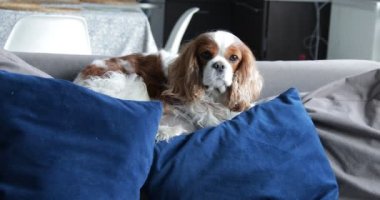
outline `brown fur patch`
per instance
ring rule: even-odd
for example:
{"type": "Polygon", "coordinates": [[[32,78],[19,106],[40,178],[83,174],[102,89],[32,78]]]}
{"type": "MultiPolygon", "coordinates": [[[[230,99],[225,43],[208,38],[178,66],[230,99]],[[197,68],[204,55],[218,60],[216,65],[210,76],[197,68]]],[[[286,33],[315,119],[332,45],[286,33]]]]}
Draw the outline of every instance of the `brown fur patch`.
{"type": "Polygon", "coordinates": [[[239,65],[242,60],[242,53],[240,47],[236,45],[232,45],[228,47],[224,55],[224,56],[229,63],[230,63],[232,67],[234,72],[237,70],[239,65]],[[234,55],[236,55],[238,58],[239,59],[235,61],[231,61],[230,58],[230,57],[234,55]]]}
{"type": "Polygon", "coordinates": [[[104,61],[107,67],[102,67],[91,64],[87,66],[81,71],[81,75],[83,79],[87,79],[91,76],[103,76],[106,72],[111,71],[119,71],[126,74],[135,73],[141,77],[142,77],[147,87],[148,93],[151,99],[162,99],[161,94],[166,88],[167,80],[163,71],[163,67],[161,63],[161,59],[160,56],[156,55],[131,54],[126,56],[113,58],[104,61]]]}
{"type": "Polygon", "coordinates": [[[93,64],[87,66],[82,70],[81,75],[83,79],[86,79],[93,76],[102,76],[108,71],[121,71],[121,69],[119,70],[112,70],[107,68],[99,67],[93,64]]]}
{"type": "Polygon", "coordinates": [[[92,76],[103,76],[106,72],[111,71],[116,71],[125,72],[124,68],[121,66],[117,64],[117,62],[110,60],[105,60],[107,67],[101,67],[94,64],[91,64],[87,66],[81,71],[81,75],[83,79],[86,79],[92,76]]]}
{"type": "Polygon", "coordinates": [[[232,86],[228,89],[226,105],[233,111],[240,112],[248,109],[251,103],[258,98],[261,90],[261,79],[257,70],[255,62],[255,58],[251,51],[244,43],[237,46],[241,52],[241,59],[234,74],[234,78],[232,86]],[[260,84],[260,87],[256,86],[260,84]]]}
{"type": "Polygon", "coordinates": [[[197,45],[196,54],[198,65],[202,67],[202,68],[206,65],[209,60],[213,58],[217,55],[219,49],[218,46],[215,41],[210,38],[207,36],[203,36],[201,35],[198,39],[197,37],[196,43],[197,45]],[[209,59],[206,59],[202,58],[202,53],[205,53],[203,52],[207,52],[211,53],[211,58],[209,59]]]}
{"type": "Polygon", "coordinates": [[[161,99],[161,93],[166,89],[167,79],[164,74],[160,56],[156,55],[138,55],[134,54],[136,55],[126,56],[121,58],[121,59],[129,61],[131,65],[134,69],[136,74],[142,77],[147,87],[148,93],[151,99],[161,99]]]}

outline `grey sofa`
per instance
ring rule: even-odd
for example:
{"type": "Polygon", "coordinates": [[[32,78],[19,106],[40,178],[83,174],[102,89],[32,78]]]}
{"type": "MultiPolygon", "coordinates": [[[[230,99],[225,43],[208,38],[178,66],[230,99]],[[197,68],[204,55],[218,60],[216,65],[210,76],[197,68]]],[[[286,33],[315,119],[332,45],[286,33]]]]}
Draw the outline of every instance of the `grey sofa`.
{"type": "MultiPolygon", "coordinates": [[[[290,87],[296,87],[302,92],[311,91],[323,85],[338,79],[375,69],[380,68],[380,63],[378,62],[362,60],[321,60],[319,61],[258,61],[257,64],[264,78],[264,86],[261,98],[263,98],[278,94],[290,87]]],[[[56,78],[69,80],[73,80],[78,71],[93,60],[99,58],[104,58],[104,56],[61,55],[55,54],[16,53],[17,55],[30,64],[46,72],[56,78]]]]}
{"type": "MultiPolygon", "coordinates": [[[[380,62],[361,60],[321,60],[319,61],[258,61],[257,64],[264,78],[264,86],[262,94],[263,99],[279,94],[291,87],[296,87],[299,91],[304,93],[303,101],[306,108],[316,126],[321,140],[337,178],[340,189],[340,199],[380,199],[380,152],[380,72],[363,76],[359,79],[342,79],[380,68],[380,62]],[[357,87],[368,86],[371,80],[371,90],[367,89],[366,93],[358,92],[357,87]],[[368,97],[368,93],[372,98],[358,101],[354,98],[368,97]],[[350,86],[345,87],[345,82],[352,82],[350,86]]],[[[17,53],[23,60],[56,78],[69,80],[73,80],[81,68],[88,64],[93,60],[104,56],[59,55],[55,54],[41,54],[17,53]]]]}

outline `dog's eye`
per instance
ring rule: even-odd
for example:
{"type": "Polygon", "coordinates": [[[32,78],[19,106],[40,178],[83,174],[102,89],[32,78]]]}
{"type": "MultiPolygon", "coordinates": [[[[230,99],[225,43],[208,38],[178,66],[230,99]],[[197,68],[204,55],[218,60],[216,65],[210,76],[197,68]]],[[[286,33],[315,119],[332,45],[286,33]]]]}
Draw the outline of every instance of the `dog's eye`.
{"type": "Polygon", "coordinates": [[[230,61],[234,62],[238,60],[240,58],[236,55],[231,55],[229,59],[230,61]]]}
{"type": "Polygon", "coordinates": [[[205,51],[200,54],[200,55],[202,59],[207,60],[211,59],[212,57],[212,55],[209,51],[205,51]]]}

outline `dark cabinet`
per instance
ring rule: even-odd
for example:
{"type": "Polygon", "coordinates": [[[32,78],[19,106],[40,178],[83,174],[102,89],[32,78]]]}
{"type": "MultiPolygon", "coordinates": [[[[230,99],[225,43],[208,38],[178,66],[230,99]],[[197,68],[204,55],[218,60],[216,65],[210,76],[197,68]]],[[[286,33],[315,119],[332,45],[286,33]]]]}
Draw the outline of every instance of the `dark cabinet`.
{"type": "Polygon", "coordinates": [[[169,35],[175,23],[181,14],[189,8],[194,7],[199,7],[200,11],[194,15],[184,36],[183,41],[187,41],[201,33],[212,30],[221,29],[227,30],[231,31],[231,27],[232,21],[233,11],[231,8],[231,1],[229,0],[214,1],[210,0],[198,1],[184,1],[176,0],[170,1],[166,0],[166,6],[164,36],[164,40],[167,41],[169,35]]]}
{"type": "Polygon", "coordinates": [[[230,31],[236,35],[242,40],[251,48],[258,60],[277,60],[320,59],[325,59],[327,54],[327,42],[330,13],[330,4],[324,3],[284,1],[255,0],[166,0],[165,13],[164,40],[166,41],[178,17],[186,10],[191,7],[196,6],[200,8],[199,12],[195,14],[184,36],[184,43],[199,34],[211,30],[222,29],[230,31]],[[319,26],[318,34],[315,34],[315,28],[319,26]],[[315,44],[319,44],[318,48],[315,44]]]}

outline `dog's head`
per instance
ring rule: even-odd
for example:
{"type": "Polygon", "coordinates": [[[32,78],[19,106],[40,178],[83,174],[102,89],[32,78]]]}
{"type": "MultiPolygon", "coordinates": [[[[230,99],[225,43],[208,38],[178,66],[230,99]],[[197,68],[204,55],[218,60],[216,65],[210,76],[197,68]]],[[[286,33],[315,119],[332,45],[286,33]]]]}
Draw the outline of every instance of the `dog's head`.
{"type": "Polygon", "coordinates": [[[182,101],[189,102],[195,101],[199,99],[204,95],[210,95],[222,97],[221,103],[225,104],[229,108],[234,111],[242,111],[248,108],[252,102],[258,98],[262,87],[262,79],[255,65],[255,59],[251,51],[241,40],[231,33],[224,31],[217,31],[213,32],[208,32],[200,35],[185,45],[182,49],[178,57],[169,68],[168,78],[170,95],[182,101]]]}

